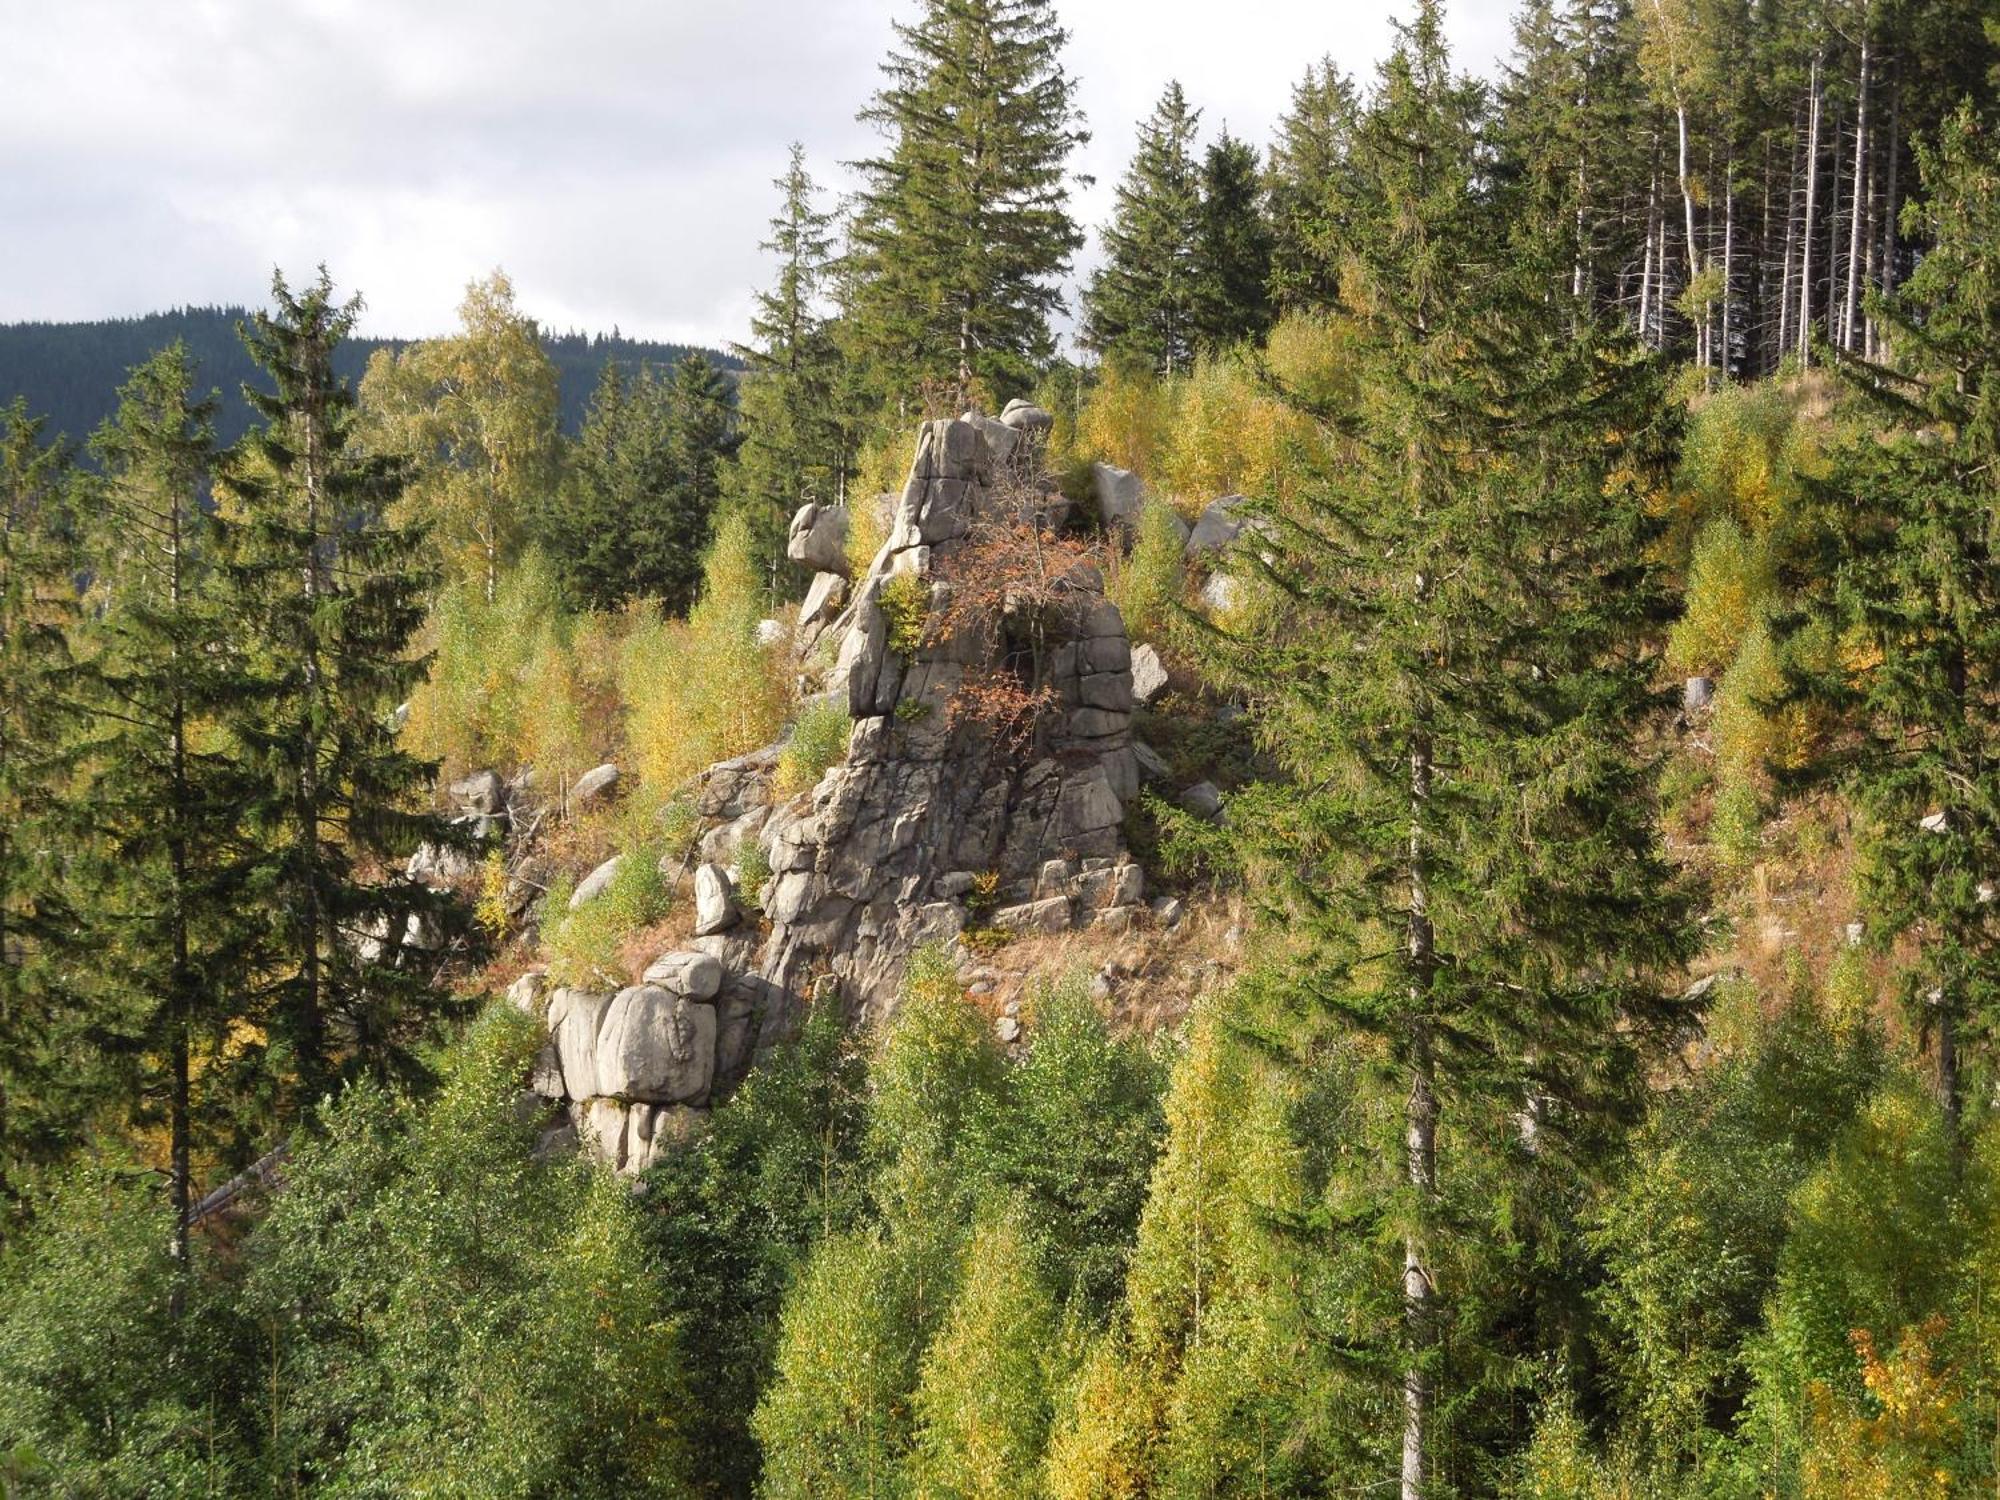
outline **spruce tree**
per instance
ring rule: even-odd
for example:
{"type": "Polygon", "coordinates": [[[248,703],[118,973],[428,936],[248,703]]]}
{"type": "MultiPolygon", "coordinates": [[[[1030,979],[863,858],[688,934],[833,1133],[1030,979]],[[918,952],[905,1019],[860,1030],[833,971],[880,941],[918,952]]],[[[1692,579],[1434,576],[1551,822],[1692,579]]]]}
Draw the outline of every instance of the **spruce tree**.
{"type": "Polygon", "coordinates": [[[658,600],[670,615],[686,614],[701,581],[702,561],[738,442],[733,396],[726,378],[702,354],[690,352],[668,373],[645,366],[630,377],[611,362],[602,373],[572,455],[562,503],[541,516],[538,539],[570,593],[589,607],[609,610],[637,597],[658,600]]]}
{"type": "Polygon", "coordinates": [[[1361,103],[1355,85],[1328,56],[1309,69],[1293,90],[1291,108],[1282,119],[1265,169],[1274,240],[1271,279],[1273,296],[1281,308],[1325,308],[1333,306],[1338,290],[1336,238],[1343,216],[1349,158],[1361,103]]]}
{"type": "Polygon", "coordinates": [[[838,349],[821,307],[832,265],[832,216],[818,208],[815,185],[806,170],[802,145],[793,144],[786,173],[775,182],[783,198],[762,248],[778,259],[777,277],[769,290],[757,294],[751,325],[753,343],[736,349],[749,368],[740,388],[744,430],[734,494],[748,509],[758,550],[766,557],[773,584],[788,578],[784,554],[790,516],[805,501],[844,502],[851,455],[851,438],[838,407],[838,349]]]}
{"type": "Polygon", "coordinates": [[[1510,1136],[1522,1179],[1586,1163],[1599,1124],[1636,1106],[1648,1048],[1671,1034],[1681,1012],[1659,989],[1687,955],[1686,891],[1666,863],[1650,821],[1648,766],[1634,745],[1661,705],[1639,637],[1664,614],[1645,554],[1649,427],[1659,385],[1511,261],[1485,169],[1483,91],[1450,73],[1438,4],[1426,2],[1399,38],[1361,131],[1342,259],[1364,401],[1338,434],[1328,481],[1271,510],[1269,530],[1247,558],[1273,588],[1278,623],[1222,657],[1254,694],[1264,742],[1291,776],[1239,819],[1268,909],[1292,939],[1280,978],[1298,1009],[1358,1036],[1397,1120],[1375,1174],[1352,1187],[1353,1212],[1393,1228],[1401,1247],[1397,1306],[1382,1308],[1377,1353],[1401,1389],[1401,1494],[1419,1500],[1508,1441],[1499,1390],[1520,1384],[1546,1346],[1535,1317],[1482,1275],[1519,1206],[1471,1164],[1510,1136]]]}
{"type": "Polygon", "coordinates": [[[70,880],[73,850],[82,834],[74,790],[81,670],[70,645],[78,613],[75,580],[79,556],[69,533],[67,488],[71,481],[69,451],[43,437],[44,421],[30,417],[24,399],[0,408],[0,1200],[8,1216],[40,1166],[64,1156],[92,1099],[84,1075],[73,965],[82,946],[70,880]]]}
{"type": "Polygon", "coordinates": [[[1926,198],[1910,216],[1935,245],[1898,295],[1879,306],[1899,367],[1848,366],[1895,427],[1850,443],[1828,485],[1828,528],[1839,549],[1834,588],[1784,624],[1793,663],[1792,693],[1835,711],[1858,731],[1806,772],[1840,779],[1852,796],[1871,857],[1864,864],[1863,906],[1872,935],[1885,945],[1909,939],[1918,956],[1903,972],[1906,996],[1933,1049],[1939,1094],[1954,1133],[1963,1110],[1962,1057],[2000,1032],[2000,948],[1990,915],[2000,851],[2000,728],[1995,673],[2000,666],[2000,572],[1993,535],[2000,443],[2000,155],[1989,128],[1967,109],[1947,120],[1936,144],[1920,154],[1926,198]]]}
{"type": "Polygon", "coordinates": [[[103,473],[96,519],[104,540],[92,557],[98,571],[94,629],[97,705],[89,747],[90,797],[107,864],[95,904],[95,955],[105,991],[137,1002],[133,1040],[144,1064],[165,1074],[139,1080],[142,1119],[162,1092],[169,1140],[168,1183],[175,1263],[187,1267],[196,1114],[220,1115],[231,1101],[211,1097],[203,1110],[193,1093],[196,1064],[211,1095],[223,1095],[230,1070],[222,1053],[235,1025],[251,1030],[264,1018],[244,1006],[264,939],[247,880],[255,865],[240,815],[249,781],[218,726],[244,687],[234,654],[215,648],[231,634],[215,585],[215,515],[207,503],[214,466],[214,397],[196,395],[191,354],[178,343],[136,368],[121,391],[118,412],[91,441],[103,473]]]}
{"type": "Polygon", "coordinates": [[[881,396],[904,401],[924,382],[984,383],[993,399],[1025,387],[1054,350],[1049,320],[1063,305],[1059,281],[1083,239],[1069,211],[1066,176],[1069,153],[1086,138],[1060,54],[1068,35],[1057,22],[1054,0],[924,0],[917,20],[894,27],[898,43],[884,67],[888,82],[860,117],[885,133],[887,153],[858,163],[864,182],[853,211],[843,293],[850,335],[881,396]]]}
{"type": "Polygon", "coordinates": [[[1201,168],[1201,193],[1196,248],[1196,290],[1194,322],[1198,342],[1208,350],[1262,337],[1273,321],[1272,298],[1273,234],[1266,213],[1256,148],[1225,131],[1208,148],[1201,168]]]}
{"type": "Polygon", "coordinates": [[[1194,154],[1199,111],[1190,108],[1178,81],[1170,82],[1150,117],[1139,124],[1137,150],[1117,191],[1112,221],[1103,232],[1105,259],[1084,294],[1085,344],[1111,360],[1139,363],[1167,376],[1188,370],[1195,349],[1197,313],[1204,290],[1200,257],[1203,226],[1201,173],[1194,154]]]}
{"type": "Polygon", "coordinates": [[[359,299],[337,304],[325,271],[296,296],[280,276],[273,278],[274,311],[253,315],[244,340],[274,389],[245,391],[262,420],[228,466],[228,611],[251,680],[229,722],[253,784],[242,806],[262,852],[251,886],[275,932],[276,953],[264,981],[273,1053],[309,1104],[341,1073],[407,1065],[410,1028],[439,1003],[429,979],[438,957],[418,964],[402,942],[407,929],[441,943],[452,901],[384,872],[424,842],[451,843],[455,835],[423,807],[436,769],[399,748],[391,715],[425,673],[425,660],[412,650],[432,576],[422,562],[423,530],[387,519],[403,493],[404,472],[397,460],[358,449],[353,390],[333,373],[333,352],[354,325],[359,299]]]}

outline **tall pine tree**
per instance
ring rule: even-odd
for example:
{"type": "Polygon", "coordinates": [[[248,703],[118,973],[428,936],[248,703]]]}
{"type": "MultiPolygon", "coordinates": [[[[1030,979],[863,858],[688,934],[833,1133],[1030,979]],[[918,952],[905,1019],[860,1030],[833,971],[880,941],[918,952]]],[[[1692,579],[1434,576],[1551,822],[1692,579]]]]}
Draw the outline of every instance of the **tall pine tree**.
{"type": "Polygon", "coordinates": [[[1648,768],[1634,744],[1660,706],[1640,637],[1663,613],[1645,558],[1647,433],[1659,385],[1511,263],[1485,166],[1483,91],[1450,72],[1439,6],[1427,0],[1400,35],[1362,128],[1341,262],[1364,400],[1339,433],[1328,482],[1279,507],[1250,558],[1273,587],[1279,622],[1224,657],[1256,697],[1264,742],[1292,775],[1241,821],[1273,915],[1295,943],[1283,981],[1298,1008],[1351,1034],[1375,1064],[1395,1137],[1348,1191],[1355,1214],[1396,1234],[1395,1299],[1375,1303],[1375,1356],[1401,1389],[1400,1480],[1404,1500],[1444,1493],[1512,1440],[1500,1391],[1521,1386],[1547,1347],[1510,1242],[1521,1205],[1470,1164],[1511,1138],[1517,1178],[1583,1163],[1599,1122],[1636,1105],[1647,1047],[1672,1033],[1680,1008],[1660,991],[1687,954],[1686,900],[1651,827],[1648,768]]]}
{"type": "Polygon", "coordinates": [[[736,349],[749,367],[740,389],[744,436],[733,491],[747,509],[756,545],[775,585],[786,575],[785,550],[789,517],[804,502],[838,503],[845,500],[853,437],[839,409],[838,349],[821,306],[832,263],[832,216],[818,208],[816,187],[806,170],[802,145],[793,144],[786,173],[776,181],[782,204],[761,247],[777,259],[777,275],[770,289],[757,295],[751,326],[753,343],[736,349]]]}
{"type": "Polygon", "coordinates": [[[896,25],[897,46],[884,66],[888,82],[860,117],[885,133],[888,151],[858,164],[865,182],[854,207],[844,291],[848,331],[881,396],[905,401],[923,381],[985,384],[993,398],[1024,388],[1054,350],[1049,318],[1063,307],[1059,280],[1083,239],[1068,208],[1067,165],[1071,151],[1086,139],[1060,54],[1066,40],[1052,0],[924,0],[917,20],[896,25]]]}
{"type": "Polygon", "coordinates": [[[446,898],[385,873],[423,842],[450,843],[454,835],[422,809],[435,769],[399,748],[391,716],[425,672],[425,661],[411,650],[432,576],[422,563],[423,531],[388,520],[404,488],[398,461],[358,449],[354,393],[333,371],[333,352],[354,325],[359,299],[337,304],[325,270],[299,295],[274,277],[274,312],[255,314],[243,336],[273,390],[245,389],[262,420],[228,467],[228,611],[253,682],[230,722],[254,784],[243,806],[263,851],[251,888],[277,935],[277,953],[264,977],[274,1058],[309,1104],[341,1073],[406,1064],[412,1025],[437,1003],[426,966],[402,942],[407,929],[423,939],[454,910],[446,898]]]}
{"type": "Polygon", "coordinates": [[[1150,117],[1139,125],[1136,153],[1117,191],[1112,221],[1103,232],[1105,259],[1084,294],[1084,342],[1108,359],[1145,365],[1162,374],[1184,373],[1192,362],[1203,290],[1200,255],[1203,226],[1201,173],[1194,153],[1200,111],[1190,108],[1179,82],[1170,82],[1150,117]]]}
{"type": "Polygon", "coordinates": [[[142,1065],[137,1114],[167,1122],[174,1259],[186,1269],[197,1115],[227,1117],[230,1071],[255,1057],[237,1044],[264,1019],[244,1006],[264,943],[264,924],[247,887],[256,862],[240,811],[251,786],[220,726],[245,687],[236,653],[216,649],[233,635],[215,586],[217,520],[207,500],[214,467],[214,397],[196,395],[192,355],[178,343],[136,368],[121,391],[118,411],[91,442],[101,470],[95,628],[97,705],[89,749],[91,801],[107,860],[94,905],[95,953],[104,991],[137,1006],[133,1037],[142,1065]],[[193,1097],[197,1062],[211,1099],[193,1097]]]}
{"type": "Polygon", "coordinates": [[[1335,303],[1338,287],[1336,242],[1343,217],[1349,159],[1360,114],[1360,97],[1354,84],[1329,57],[1309,67],[1303,79],[1293,88],[1291,108],[1283,117],[1265,169],[1273,232],[1272,292],[1280,308],[1328,308],[1335,303]]]}
{"type": "Polygon", "coordinates": [[[1266,211],[1256,148],[1225,131],[1206,150],[1201,169],[1201,196],[1196,247],[1196,291],[1194,321],[1198,342],[1208,350],[1263,336],[1273,321],[1271,285],[1274,239],[1266,211]]]}
{"type": "Polygon", "coordinates": [[[81,834],[73,783],[79,732],[80,670],[69,641],[77,616],[76,551],[69,527],[70,458],[64,446],[44,439],[44,421],[30,417],[24,399],[0,409],[0,1200],[0,1210],[11,1210],[42,1167],[76,1145],[75,1132],[95,1098],[87,1082],[74,969],[82,944],[72,899],[72,852],[81,834]]]}

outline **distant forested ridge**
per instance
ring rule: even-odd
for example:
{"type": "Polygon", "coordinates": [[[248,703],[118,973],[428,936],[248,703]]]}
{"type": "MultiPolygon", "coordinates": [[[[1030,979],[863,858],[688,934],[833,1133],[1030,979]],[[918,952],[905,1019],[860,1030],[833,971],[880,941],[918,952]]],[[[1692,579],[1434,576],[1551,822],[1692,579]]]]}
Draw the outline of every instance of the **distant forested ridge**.
{"type": "MultiPolygon", "coordinates": [[[[191,307],[133,317],[69,323],[35,322],[0,325],[0,405],[23,396],[32,412],[46,417],[48,429],[80,442],[114,411],[114,393],[130,370],[177,339],[184,340],[196,362],[198,381],[219,391],[223,399],[216,418],[220,440],[233,443],[249,427],[251,414],[239,391],[255,371],[237,335],[235,325],[249,314],[243,307],[191,307]]],[[[646,363],[665,370],[691,350],[688,346],[577,332],[556,334],[543,329],[541,340],[559,375],[561,427],[569,435],[577,432],[602,367],[614,360],[630,368],[646,363]]],[[[404,348],[411,340],[352,338],[342,342],[335,356],[339,374],[358,381],[372,352],[380,348],[404,348]]],[[[716,350],[699,349],[715,365],[733,371],[742,368],[739,359],[716,350]]]]}

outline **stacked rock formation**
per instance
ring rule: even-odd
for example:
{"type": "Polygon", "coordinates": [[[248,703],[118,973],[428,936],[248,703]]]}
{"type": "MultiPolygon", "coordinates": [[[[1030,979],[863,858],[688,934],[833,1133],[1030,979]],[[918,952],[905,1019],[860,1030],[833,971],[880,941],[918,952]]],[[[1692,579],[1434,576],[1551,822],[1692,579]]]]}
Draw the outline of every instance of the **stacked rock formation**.
{"type": "Polygon", "coordinates": [[[1051,935],[1090,924],[1121,932],[1149,919],[1142,872],[1127,854],[1121,825],[1140,778],[1131,734],[1132,654],[1121,617],[1092,566],[1073,568],[1044,624],[1046,694],[1033,731],[1008,735],[959,710],[967,675],[1005,670],[1016,651],[1005,609],[950,633],[893,631],[885,594],[894,588],[937,606],[948,595],[953,567],[985,528],[1027,503],[1033,524],[1053,527],[1065,505],[1032,467],[1047,414],[1017,406],[996,421],[971,415],[925,426],[886,541],[860,580],[842,577],[845,515],[820,506],[802,508],[791,530],[795,558],[824,566],[809,594],[815,629],[801,636],[806,685],[852,717],[846,757],[808,790],[784,799],[774,789],[782,745],[710,767],[694,791],[702,936],[648,968],[642,983],[611,994],[558,990],[540,1007],[551,1036],[532,1083],[539,1095],[566,1103],[571,1129],[622,1170],[636,1173],[741,1079],[759,1052],[787,1035],[803,1002],[834,995],[856,1022],[888,1011],[909,956],[926,943],[950,943],[972,926],[1051,935]],[[755,849],[770,871],[759,894],[768,932],[738,914],[750,893],[737,888],[755,849]]]}
{"type": "Polygon", "coordinates": [[[1036,409],[1016,406],[1000,422],[972,416],[925,426],[889,535],[833,628],[840,649],[824,687],[853,717],[848,756],[809,792],[769,811],[758,834],[772,872],[763,905],[772,927],[758,964],[764,977],[792,994],[812,975],[831,975],[851,1007],[876,1013],[891,1003],[905,960],[921,944],[954,939],[969,922],[964,899],[976,889],[992,895],[991,925],[1045,929],[1099,919],[1112,904],[1139,909],[1140,873],[1126,860],[1121,821],[1139,780],[1131,742],[1131,653],[1121,618],[1093,569],[1078,569],[1055,621],[1048,666],[1051,709],[1029,739],[1003,737],[960,713],[957,699],[969,673],[1002,668],[1011,647],[1004,618],[895,646],[884,596],[894,580],[910,578],[935,600],[957,554],[1026,492],[1041,514],[1022,519],[1047,525],[1063,502],[1038,484],[1032,470],[1036,409]],[[1071,884],[1052,887],[1051,865],[1071,870],[1071,884]]]}

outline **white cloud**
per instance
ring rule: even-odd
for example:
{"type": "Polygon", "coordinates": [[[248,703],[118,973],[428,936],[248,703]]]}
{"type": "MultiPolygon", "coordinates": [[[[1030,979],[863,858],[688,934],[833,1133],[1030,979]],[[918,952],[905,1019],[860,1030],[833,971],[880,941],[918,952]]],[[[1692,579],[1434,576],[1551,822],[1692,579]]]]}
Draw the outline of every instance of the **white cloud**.
{"type": "MultiPolygon", "coordinates": [[[[877,66],[907,0],[576,0],[197,0],[173,6],[117,0],[0,0],[0,27],[15,43],[0,104],[0,320],[125,315],[185,303],[257,301],[275,264],[298,276],[325,260],[341,284],[365,292],[367,331],[416,334],[447,328],[464,282],[502,264],[514,278],[523,304],[547,323],[718,343],[742,336],[751,292],[767,275],[758,249],[789,140],[804,140],[816,175],[839,186],[841,161],[869,150],[873,137],[852,117],[878,83],[877,66]]],[[[1095,226],[1132,146],[1133,126],[1175,76],[1214,127],[1263,142],[1307,63],[1326,53],[1365,79],[1388,42],[1389,1],[1065,0],[1069,55],[1094,136],[1076,165],[1098,182],[1078,196],[1079,213],[1095,226]]],[[[1507,0],[1463,0],[1450,24],[1462,63],[1484,71],[1505,47],[1507,0]]]]}

